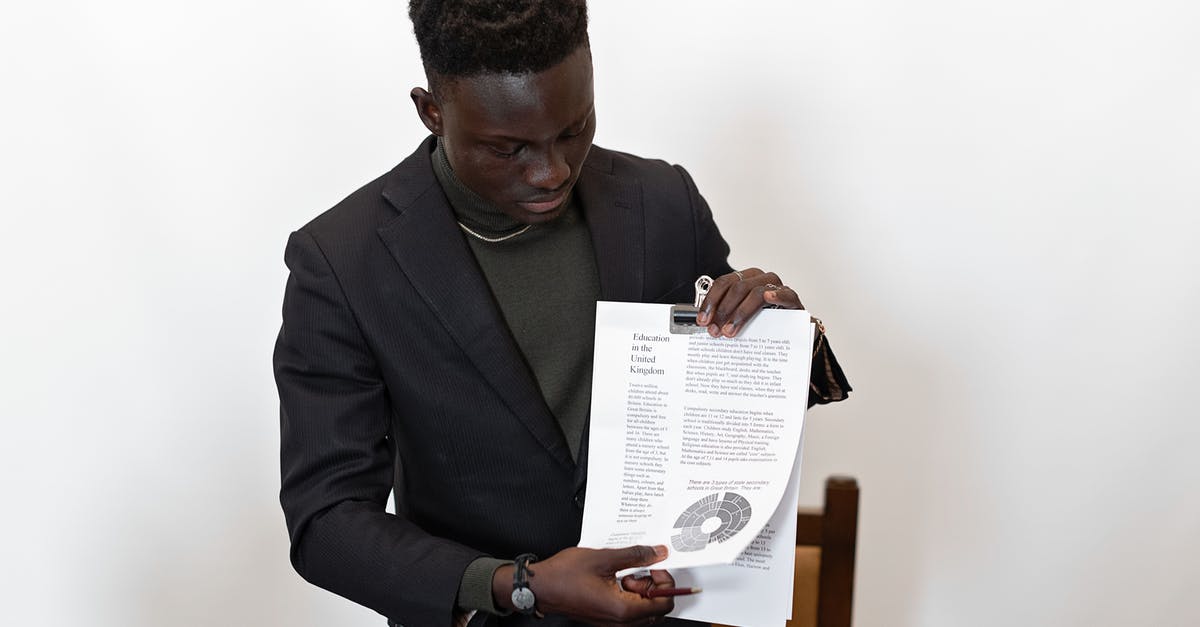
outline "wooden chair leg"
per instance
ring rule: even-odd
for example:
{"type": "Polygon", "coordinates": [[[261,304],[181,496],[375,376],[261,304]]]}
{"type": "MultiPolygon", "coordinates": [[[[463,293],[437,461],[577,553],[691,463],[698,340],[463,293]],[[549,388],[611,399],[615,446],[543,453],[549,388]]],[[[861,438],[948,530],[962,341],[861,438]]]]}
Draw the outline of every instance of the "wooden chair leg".
{"type": "Polygon", "coordinates": [[[835,476],[829,478],[826,483],[824,512],[821,520],[822,530],[820,576],[817,627],[851,627],[859,496],[859,489],[856,481],[853,477],[835,476]]]}

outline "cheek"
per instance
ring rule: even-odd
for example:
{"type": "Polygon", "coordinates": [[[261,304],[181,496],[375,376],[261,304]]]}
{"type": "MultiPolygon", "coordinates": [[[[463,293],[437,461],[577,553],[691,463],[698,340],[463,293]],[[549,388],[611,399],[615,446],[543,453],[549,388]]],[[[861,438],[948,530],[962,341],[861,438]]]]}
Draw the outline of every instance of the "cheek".
{"type": "Polygon", "coordinates": [[[576,168],[580,167],[590,151],[595,132],[595,127],[593,124],[587,132],[581,135],[577,139],[577,145],[572,147],[573,151],[573,162],[576,168]]]}
{"type": "Polygon", "coordinates": [[[502,161],[486,156],[479,158],[473,158],[466,162],[466,172],[456,172],[460,180],[477,193],[489,200],[495,200],[510,196],[508,192],[520,179],[520,174],[514,162],[502,161]]]}

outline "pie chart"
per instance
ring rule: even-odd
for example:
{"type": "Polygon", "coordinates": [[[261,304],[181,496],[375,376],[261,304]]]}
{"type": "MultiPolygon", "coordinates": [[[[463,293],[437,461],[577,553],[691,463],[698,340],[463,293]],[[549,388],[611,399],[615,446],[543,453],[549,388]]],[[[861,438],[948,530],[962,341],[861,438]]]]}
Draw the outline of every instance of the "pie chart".
{"type": "Polygon", "coordinates": [[[731,492],[724,492],[723,496],[720,492],[703,497],[685,509],[675,522],[674,527],[680,531],[671,538],[672,544],[677,551],[692,552],[701,550],[713,542],[721,543],[733,537],[747,525],[751,517],[752,509],[749,501],[741,495],[731,492]]]}

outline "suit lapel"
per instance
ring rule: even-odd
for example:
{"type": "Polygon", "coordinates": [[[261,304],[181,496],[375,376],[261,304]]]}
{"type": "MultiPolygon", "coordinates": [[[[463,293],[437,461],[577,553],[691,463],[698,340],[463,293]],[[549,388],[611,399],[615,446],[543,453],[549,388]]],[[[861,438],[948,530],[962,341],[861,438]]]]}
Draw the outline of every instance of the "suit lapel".
{"type": "Polygon", "coordinates": [[[640,182],[635,179],[621,179],[614,175],[611,153],[594,146],[585,164],[576,189],[590,232],[597,261],[602,299],[611,301],[636,302],[643,299],[645,255],[644,213],[640,182]]]}
{"type": "Polygon", "coordinates": [[[399,212],[398,216],[378,230],[378,234],[404,274],[450,335],[508,407],[555,459],[567,468],[574,467],[567,444],[504,320],[503,316],[436,180],[429,162],[432,138],[397,168],[382,194],[399,212]]]}
{"type": "MultiPolygon", "coordinates": [[[[606,150],[593,147],[575,188],[589,229],[597,262],[602,300],[639,303],[644,297],[645,234],[641,184],[637,179],[619,179],[613,172],[612,155],[606,150]]],[[[575,478],[576,495],[582,497],[586,483],[591,416],[589,415],[579,452],[575,478]]]]}

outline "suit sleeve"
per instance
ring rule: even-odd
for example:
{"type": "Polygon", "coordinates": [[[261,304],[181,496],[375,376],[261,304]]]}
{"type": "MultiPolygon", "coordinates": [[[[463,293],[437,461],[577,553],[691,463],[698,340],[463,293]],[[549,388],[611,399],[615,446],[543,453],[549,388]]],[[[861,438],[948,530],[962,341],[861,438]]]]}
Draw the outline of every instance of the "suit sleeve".
{"type": "Polygon", "coordinates": [[[393,476],[394,447],[390,441],[391,406],[375,362],[333,272],[314,238],[301,230],[291,235],[284,258],[290,271],[285,291],[282,326],[274,352],[274,370],[281,404],[281,501],[291,540],[291,560],[298,573],[309,582],[371,608],[393,620],[412,625],[451,625],[460,579],[468,564],[483,554],[462,545],[430,535],[405,518],[384,511],[393,476]]]}

